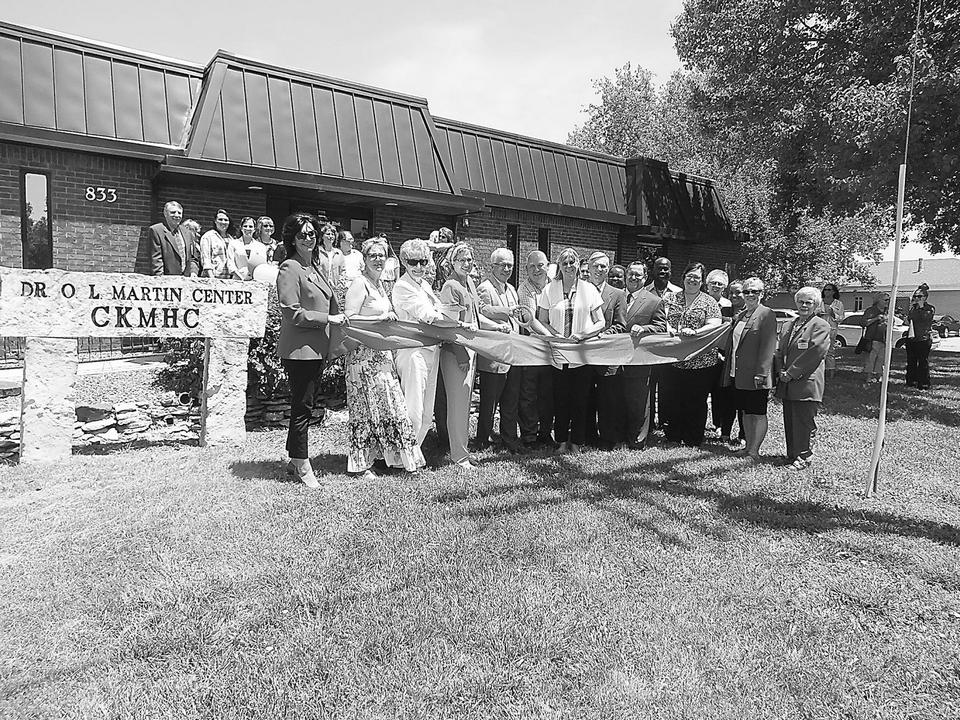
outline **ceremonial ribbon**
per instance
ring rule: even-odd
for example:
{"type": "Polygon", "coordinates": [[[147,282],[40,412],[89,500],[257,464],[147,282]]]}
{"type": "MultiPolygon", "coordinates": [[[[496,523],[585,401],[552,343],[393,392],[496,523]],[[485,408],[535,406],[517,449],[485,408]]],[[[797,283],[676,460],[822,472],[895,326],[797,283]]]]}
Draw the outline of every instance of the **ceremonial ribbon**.
{"type": "Polygon", "coordinates": [[[467,330],[450,323],[431,324],[402,321],[365,320],[362,316],[354,316],[343,330],[347,338],[378,350],[396,350],[406,348],[426,347],[444,343],[459,344],[495,361],[515,366],[561,366],[565,364],[613,366],[620,365],[656,365],[688,360],[715,347],[722,346],[730,329],[729,322],[697,337],[685,337],[662,334],[646,334],[635,339],[628,333],[605,335],[579,342],[567,338],[523,335],[485,330],[467,330]]]}

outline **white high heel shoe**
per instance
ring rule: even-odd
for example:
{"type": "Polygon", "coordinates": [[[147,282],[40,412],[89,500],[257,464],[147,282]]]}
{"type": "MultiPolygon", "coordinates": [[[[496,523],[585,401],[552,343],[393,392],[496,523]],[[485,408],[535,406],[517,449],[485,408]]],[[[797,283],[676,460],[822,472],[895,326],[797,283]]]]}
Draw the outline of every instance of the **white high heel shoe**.
{"type": "Polygon", "coordinates": [[[287,466],[288,473],[295,476],[308,487],[312,489],[316,489],[320,487],[320,483],[313,471],[312,465],[308,459],[295,459],[291,458],[287,466]]]}

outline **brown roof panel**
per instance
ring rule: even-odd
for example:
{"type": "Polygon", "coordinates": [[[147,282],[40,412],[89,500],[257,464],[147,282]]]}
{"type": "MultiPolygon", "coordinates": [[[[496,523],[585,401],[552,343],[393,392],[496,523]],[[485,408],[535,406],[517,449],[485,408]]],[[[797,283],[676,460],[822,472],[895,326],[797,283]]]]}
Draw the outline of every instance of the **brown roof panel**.
{"type": "Polygon", "coordinates": [[[454,173],[463,190],[499,196],[497,203],[508,197],[527,203],[544,203],[543,212],[555,212],[561,205],[564,213],[576,214],[576,208],[584,211],[584,216],[595,217],[598,212],[620,217],[627,222],[625,191],[625,161],[621,158],[450,120],[435,118],[438,130],[448,140],[454,173]],[[461,168],[458,149],[462,145],[465,149],[465,168],[461,168]]]}
{"type": "MultiPolygon", "coordinates": [[[[201,67],[182,62],[41,30],[0,22],[0,122],[6,137],[32,137],[32,131],[39,129],[62,133],[62,143],[82,148],[108,149],[111,141],[119,141],[117,147],[131,148],[129,142],[159,146],[156,155],[182,148],[202,76],[201,67]]],[[[154,152],[143,147],[136,152],[154,152]]]]}
{"type": "Polygon", "coordinates": [[[198,107],[187,154],[196,160],[214,159],[261,168],[320,174],[324,176],[460,195],[459,189],[450,182],[449,158],[440,149],[425,100],[321,76],[282,69],[220,51],[207,68],[204,95],[198,107]],[[208,149],[215,120],[216,101],[222,102],[226,136],[225,157],[221,158],[216,143],[208,149]]]}

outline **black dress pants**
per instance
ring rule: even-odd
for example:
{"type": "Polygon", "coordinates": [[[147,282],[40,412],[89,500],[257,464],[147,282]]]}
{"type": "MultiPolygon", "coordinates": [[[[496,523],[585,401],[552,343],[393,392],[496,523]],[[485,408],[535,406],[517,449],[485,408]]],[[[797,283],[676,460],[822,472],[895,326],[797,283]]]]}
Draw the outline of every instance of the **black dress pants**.
{"type": "Polygon", "coordinates": [[[623,380],[622,371],[615,374],[607,374],[607,367],[598,368],[594,394],[596,398],[598,435],[601,447],[608,449],[625,440],[624,424],[623,420],[624,414],[623,380]]]}
{"type": "Polygon", "coordinates": [[[700,446],[704,440],[707,411],[707,399],[716,371],[715,366],[695,369],[681,369],[671,365],[667,375],[671,392],[669,396],[662,395],[663,404],[662,409],[666,411],[667,425],[665,432],[667,439],[693,446],[700,446]]]}
{"type": "Polygon", "coordinates": [[[929,339],[907,339],[905,344],[907,357],[906,374],[906,385],[921,388],[930,388],[929,356],[933,342],[929,339]]]}
{"type": "Polygon", "coordinates": [[[587,408],[590,389],[594,378],[594,368],[586,365],[575,367],[566,366],[561,369],[553,369],[554,421],[554,435],[557,442],[563,443],[569,441],[577,445],[583,445],[585,441],[587,408]]]}
{"type": "Polygon", "coordinates": [[[493,429],[493,418],[498,404],[500,409],[500,435],[505,444],[517,443],[519,439],[518,426],[518,411],[521,381],[521,367],[511,367],[507,373],[479,372],[480,399],[477,432],[477,442],[488,443],[493,429]]]}
{"type": "Polygon", "coordinates": [[[305,360],[282,359],[282,364],[287,373],[291,394],[291,411],[286,446],[289,457],[295,459],[308,459],[308,431],[312,418],[317,386],[320,380],[324,364],[323,359],[305,360]]]}
{"type": "Polygon", "coordinates": [[[549,366],[525,366],[520,368],[521,377],[518,415],[521,439],[525,444],[531,444],[537,440],[550,440],[553,427],[553,368],[549,366]]]}
{"type": "Polygon", "coordinates": [[[646,366],[628,366],[623,367],[622,384],[625,440],[630,443],[645,443],[648,437],[650,428],[650,415],[648,414],[650,367],[646,366]]]}
{"type": "Polygon", "coordinates": [[[723,387],[723,377],[724,363],[718,363],[715,367],[716,376],[710,393],[712,422],[715,428],[719,429],[721,436],[729,436],[732,429],[733,422],[737,414],[733,401],[733,384],[723,387]]]}

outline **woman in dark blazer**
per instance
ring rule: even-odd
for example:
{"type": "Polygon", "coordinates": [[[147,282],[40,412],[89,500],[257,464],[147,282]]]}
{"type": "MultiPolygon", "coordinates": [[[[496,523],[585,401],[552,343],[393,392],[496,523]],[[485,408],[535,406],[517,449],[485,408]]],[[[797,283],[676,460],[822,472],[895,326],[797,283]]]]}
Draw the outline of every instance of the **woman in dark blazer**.
{"type": "Polygon", "coordinates": [[[912,296],[911,306],[906,319],[908,326],[905,343],[907,360],[906,369],[906,385],[915,387],[920,390],[930,389],[929,356],[932,345],[933,324],[935,307],[927,302],[929,286],[924,283],[919,286],[912,296]]]}
{"type": "Polygon", "coordinates": [[[780,380],[775,394],[782,399],[788,461],[793,469],[802,470],[811,464],[813,438],[817,429],[815,418],[823,396],[824,386],[825,358],[830,346],[830,324],[815,314],[821,300],[819,289],[805,286],[794,295],[798,317],[784,326],[780,339],[776,357],[780,380]]]}
{"type": "Polygon", "coordinates": [[[342,336],[338,329],[346,321],[337,303],[333,287],[321,271],[317,260],[321,223],[317,217],[306,213],[295,213],[284,222],[281,235],[287,259],[279,267],[277,286],[281,315],[281,323],[278,341],[278,354],[287,373],[291,392],[291,412],[286,447],[289,457],[288,471],[312,488],[320,487],[310,463],[308,451],[308,428],[311,420],[316,386],[321,374],[325,358],[330,357],[331,349],[339,347],[342,336]]]}
{"type": "Polygon", "coordinates": [[[759,278],[754,277],[744,280],[742,293],[746,305],[733,317],[732,330],[727,343],[723,376],[723,386],[733,386],[733,401],[735,409],[743,412],[742,420],[747,446],[739,453],[747,455],[755,461],[759,461],[759,449],[767,433],[767,407],[769,391],[773,386],[773,363],[777,345],[777,323],[773,311],[760,304],[764,288],[763,282],[759,278]]]}

